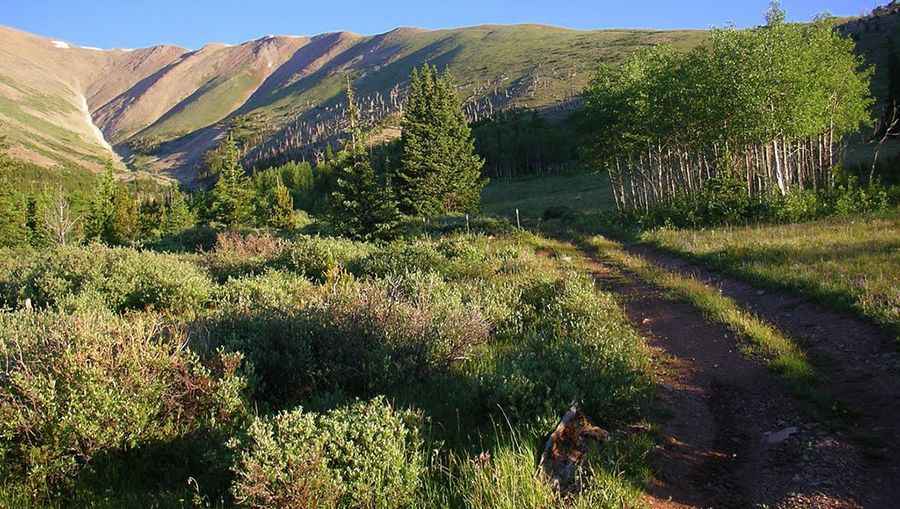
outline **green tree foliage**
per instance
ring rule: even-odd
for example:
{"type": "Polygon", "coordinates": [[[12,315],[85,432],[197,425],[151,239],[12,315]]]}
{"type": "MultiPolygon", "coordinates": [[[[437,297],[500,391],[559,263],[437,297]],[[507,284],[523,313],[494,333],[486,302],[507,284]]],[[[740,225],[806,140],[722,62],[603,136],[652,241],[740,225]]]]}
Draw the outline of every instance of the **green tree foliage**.
{"type": "Polygon", "coordinates": [[[112,203],[113,211],[110,227],[110,234],[109,243],[114,244],[124,244],[138,240],[140,231],[140,216],[139,205],[127,188],[121,185],[116,188],[112,203]]]}
{"type": "Polygon", "coordinates": [[[26,219],[26,225],[29,235],[29,242],[32,246],[41,247],[48,245],[52,240],[46,220],[50,199],[49,193],[40,193],[28,197],[26,207],[27,218],[26,219]]]}
{"type": "Polygon", "coordinates": [[[105,171],[98,183],[94,193],[89,203],[84,225],[85,235],[88,240],[97,240],[109,242],[111,237],[114,208],[113,202],[116,194],[116,183],[112,163],[107,163],[105,171]]]}
{"type": "Polygon", "coordinates": [[[165,236],[176,234],[193,226],[196,222],[196,216],[189,206],[184,194],[176,188],[165,193],[142,200],[139,207],[140,223],[140,240],[147,241],[157,240],[165,236]]]}
{"type": "Polygon", "coordinates": [[[307,161],[291,161],[279,166],[257,170],[252,176],[253,186],[258,195],[265,194],[273,189],[280,183],[286,187],[296,208],[303,208],[307,209],[315,202],[314,190],[315,178],[312,166],[307,161]]]}
{"type": "Polygon", "coordinates": [[[27,197],[5,184],[5,179],[0,178],[0,247],[9,247],[27,244],[29,240],[27,197]]]}
{"type": "Polygon", "coordinates": [[[842,136],[869,122],[872,101],[868,90],[871,71],[864,68],[861,58],[855,54],[852,41],[841,36],[827,17],[808,24],[787,24],[776,3],[767,15],[768,25],[750,30],[714,30],[708,44],[684,54],[664,46],[638,52],[619,67],[601,66],[585,94],[586,107],[581,124],[587,136],[586,155],[609,170],[619,208],[647,208],[669,201],[679,194],[700,192],[707,181],[719,174],[734,173],[749,194],[764,195],[774,190],[784,196],[794,188],[830,188],[834,182],[832,168],[836,165],[842,136]]]}
{"type": "Polygon", "coordinates": [[[253,176],[252,181],[255,194],[254,207],[256,222],[259,226],[270,226],[283,229],[289,229],[296,228],[300,222],[296,209],[298,204],[303,204],[307,207],[312,206],[316,201],[313,190],[315,182],[311,165],[306,162],[289,162],[283,165],[257,171],[253,176]]]}
{"type": "Polygon", "coordinates": [[[297,225],[292,196],[287,187],[279,180],[271,191],[270,196],[271,207],[268,219],[268,224],[276,228],[285,229],[292,229],[297,225]]]}
{"type": "Polygon", "coordinates": [[[431,216],[444,213],[476,210],[479,204],[480,193],[487,181],[480,176],[484,162],[475,154],[474,141],[457,97],[451,76],[446,72],[439,74],[434,66],[426,65],[411,74],[408,94],[402,125],[400,165],[394,177],[401,212],[412,215],[431,216]]]}
{"type": "Polygon", "coordinates": [[[227,136],[219,150],[221,160],[218,170],[218,179],[210,195],[209,211],[212,219],[227,226],[245,225],[250,222],[252,214],[252,192],[251,183],[241,164],[239,149],[233,137],[227,136]]]}
{"type": "Polygon", "coordinates": [[[331,194],[331,208],[330,219],[335,230],[341,234],[356,238],[383,238],[390,237],[398,223],[399,213],[388,186],[379,181],[369,159],[364,153],[350,158],[349,162],[338,170],[336,190],[331,194]]]}
{"type": "Polygon", "coordinates": [[[189,228],[195,225],[196,221],[196,216],[194,212],[190,207],[184,193],[178,190],[174,190],[166,195],[164,203],[165,203],[164,231],[168,234],[173,234],[189,228]]]}
{"type": "Polygon", "coordinates": [[[397,224],[399,214],[387,182],[376,175],[366,145],[366,138],[360,126],[357,107],[354,101],[353,91],[348,82],[347,93],[348,106],[347,123],[348,142],[337,159],[340,161],[335,172],[334,189],[329,198],[329,218],[335,230],[341,234],[356,238],[389,237],[397,224]]]}
{"type": "Polygon", "coordinates": [[[548,121],[536,111],[512,111],[498,114],[491,118],[477,122],[472,127],[477,153],[485,159],[484,174],[493,177],[517,177],[527,175],[544,175],[558,173],[572,168],[577,164],[578,154],[578,142],[569,119],[557,122],[548,121]]]}
{"type": "Polygon", "coordinates": [[[126,186],[116,181],[112,164],[108,163],[105,171],[98,183],[94,194],[89,204],[84,227],[86,240],[96,240],[112,245],[124,245],[138,240],[141,230],[139,205],[126,186]]]}
{"type": "Polygon", "coordinates": [[[10,178],[14,170],[13,162],[6,152],[8,146],[5,136],[0,136],[0,247],[9,247],[27,243],[29,237],[27,225],[27,197],[16,190],[15,186],[11,185],[10,178]]]}

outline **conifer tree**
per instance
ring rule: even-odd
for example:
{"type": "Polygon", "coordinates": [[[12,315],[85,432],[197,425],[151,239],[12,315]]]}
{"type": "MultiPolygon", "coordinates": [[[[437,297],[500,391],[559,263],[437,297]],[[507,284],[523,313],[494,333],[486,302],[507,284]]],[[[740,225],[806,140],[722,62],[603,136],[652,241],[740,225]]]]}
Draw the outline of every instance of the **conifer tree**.
{"type": "Polygon", "coordinates": [[[123,184],[116,187],[112,202],[112,214],[108,228],[106,241],[111,244],[127,244],[136,240],[139,234],[140,222],[140,216],[139,207],[137,202],[127,188],[123,184]]]}
{"type": "Polygon", "coordinates": [[[28,230],[29,244],[35,247],[43,247],[48,245],[52,240],[51,233],[47,228],[43,219],[50,204],[50,197],[45,191],[28,197],[26,209],[27,213],[26,226],[28,230]]]}
{"type": "Polygon", "coordinates": [[[210,213],[213,219],[228,226],[234,226],[248,223],[252,213],[252,194],[251,183],[241,164],[239,150],[233,136],[229,135],[224,141],[220,150],[221,158],[221,168],[219,177],[211,193],[210,213]]]}
{"type": "Polygon", "coordinates": [[[8,182],[9,173],[13,171],[12,160],[6,155],[7,143],[5,136],[0,136],[0,247],[9,247],[24,244],[28,239],[26,197],[21,193],[15,190],[8,182]]]}
{"type": "Polygon", "coordinates": [[[29,237],[29,231],[27,227],[27,206],[24,195],[16,191],[10,186],[5,184],[4,179],[0,178],[0,247],[11,247],[27,244],[29,237]]]}
{"type": "Polygon", "coordinates": [[[329,201],[329,218],[338,233],[357,238],[384,238],[390,236],[397,224],[399,214],[391,193],[386,182],[379,182],[366,147],[365,135],[361,127],[352,88],[348,79],[347,90],[348,107],[347,112],[347,133],[349,138],[343,150],[345,154],[343,158],[338,158],[341,162],[336,171],[335,190],[331,193],[329,201]]]}
{"type": "Polygon", "coordinates": [[[172,190],[165,198],[165,210],[163,226],[163,230],[164,234],[174,234],[192,227],[196,222],[196,217],[194,213],[191,209],[183,193],[178,190],[172,190]]]}
{"type": "Polygon", "coordinates": [[[163,197],[153,197],[143,201],[139,204],[140,228],[140,235],[142,240],[152,240],[161,238],[164,234],[164,227],[166,215],[166,206],[163,197]]]}
{"type": "Polygon", "coordinates": [[[410,78],[409,91],[401,126],[400,163],[394,178],[401,211],[407,214],[429,216],[444,213],[476,210],[480,200],[480,193],[487,181],[480,177],[484,162],[475,153],[474,140],[455,92],[451,76],[446,72],[440,75],[434,67],[427,64],[419,70],[414,68],[410,78]]]}
{"type": "Polygon", "coordinates": [[[113,201],[116,193],[116,185],[112,163],[107,161],[104,172],[90,201],[84,223],[84,231],[86,239],[90,241],[95,241],[111,242],[111,226],[114,213],[113,201]]]}

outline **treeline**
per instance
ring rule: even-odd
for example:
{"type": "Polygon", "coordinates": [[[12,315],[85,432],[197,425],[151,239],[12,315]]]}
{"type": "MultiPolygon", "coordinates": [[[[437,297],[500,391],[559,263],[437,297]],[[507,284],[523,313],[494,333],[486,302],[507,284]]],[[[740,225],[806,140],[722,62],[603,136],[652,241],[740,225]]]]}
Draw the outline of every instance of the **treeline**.
{"type": "Polygon", "coordinates": [[[400,224],[410,218],[418,220],[445,214],[477,211],[485,180],[480,176],[484,161],[475,153],[474,140],[450,75],[428,65],[413,71],[402,121],[403,135],[397,143],[377,148],[370,146],[360,118],[358,105],[348,81],[345,127],[346,141],[340,151],[327,150],[322,161],[314,166],[301,160],[248,173],[242,165],[242,155],[238,140],[231,135],[205,157],[207,174],[216,181],[210,190],[185,194],[175,188],[138,192],[115,178],[111,163],[102,176],[81,178],[78,193],[58,187],[36,193],[25,192],[20,185],[11,185],[17,163],[0,154],[0,196],[0,247],[76,243],[97,241],[112,245],[145,244],[176,236],[196,226],[220,228],[253,227],[293,230],[310,227],[316,232],[343,235],[362,239],[394,237],[400,224]]]}
{"type": "Polygon", "coordinates": [[[402,120],[402,136],[397,143],[377,148],[370,146],[353,91],[348,82],[344,145],[338,152],[327,149],[322,159],[314,166],[307,162],[293,162],[256,171],[252,177],[245,174],[237,142],[231,137],[206,158],[210,173],[218,177],[211,191],[199,195],[199,216],[206,221],[228,226],[253,225],[290,229],[309,223],[309,216],[314,214],[320,231],[358,238],[390,238],[404,217],[426,218],[444,214],[477,210],[481,191],[486,182],[481,176],[483,161],[475,152],[473,136],[464,116],[451,76],[427,65],[412,72],[402,120]]]}
{"type": "Polygon", "coordinates": [[[102,176],[82,177],[92,184],[93,192],[89,194],[59,186],[30,191],[10,184],[15,179],[10,176],[17,163],[0,156],[0,247],[5,247],[65,245],[96,241],[112,245],[130,245],[140,242],[151,242],[188,229],[196,223],[196,216],[187,196],[174,188],[151,191],[139,191],[115,178],[111,165],[102,176]]]}
{"type": "Polygon", "coordinates": [[[475,122],[472,126],[477,153],[485,159],[484,176],[512,178],[526,176],[538,176],[553,175],[572,171],[579,166],[578,140],[573,124],[569,118],[553,121],[549,121],[537,111],[529,110],[516,110],[497,113],[492,117],[475,122]]]}
{"type": "Polygon", "coordinates": [[[635,54],[620,67],[602,66],[585,94],[586,109],[581,128],[588,133],[588,152],[593,162],[608,169],[616,203],[620,210],[647,210],[669,203],[683,195],[698,195],[711,180],[725,176],[740,183],[747,196],[756,197],[773,193],[784,196],[796,189],[831,189],[834,185],[835,167],[841,157],[842,137],[870,121],[870,72],[854,52],[853,42],[837,33],[832,20],[823,18],[808,24],[787,24],[783,12],[774,3],[765,26],[749,30],[724,29],[714,30],[708,43],[684,54],[667,47],[656,47],[635,54]]]}
{"type": "Polygon", "coordinates": [[[147,180],[135,179],[127,183],[115,179],[111,163],[102,175],[98,176],[87,170],[69,167],[46,169],[33,164],[13,159],[6,154],[7,144],[0,137],[0,247],[63,245],[95,240],[117,245],[131,244],[139,241],[152,241],[193,226],[195,218],[187,197],[176,189],[147,180]]]}

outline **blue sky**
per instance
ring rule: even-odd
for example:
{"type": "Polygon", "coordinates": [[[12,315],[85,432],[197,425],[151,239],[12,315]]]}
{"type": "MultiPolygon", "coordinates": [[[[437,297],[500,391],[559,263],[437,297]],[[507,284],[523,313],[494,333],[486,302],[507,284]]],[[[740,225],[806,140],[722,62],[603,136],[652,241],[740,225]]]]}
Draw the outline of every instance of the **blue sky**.
{"type": "MultiPolygon", "coordinates": [[[[0,0],[0,24],[88,46],[133,48],[165,43],[197,48],[208,42],[241,42],[269,34],[311,35],[328,31],[345,30],[363,34],[380,33],[399,26],[442,28],[489,23],[541,23],[582,29],[603,28],[705,28],[733,23],[739,26],[752,26],[760,23],[769,0],[640,0],[628,1],[596,0],[520,0],[503,2],[490,0],[320,0],[314,1],[294,0],[0,0]]],[[[836,15],[857,15],[879,4],[878,0],[783,0],[790,19],[806,20],[825,9],[836,15]]]]}

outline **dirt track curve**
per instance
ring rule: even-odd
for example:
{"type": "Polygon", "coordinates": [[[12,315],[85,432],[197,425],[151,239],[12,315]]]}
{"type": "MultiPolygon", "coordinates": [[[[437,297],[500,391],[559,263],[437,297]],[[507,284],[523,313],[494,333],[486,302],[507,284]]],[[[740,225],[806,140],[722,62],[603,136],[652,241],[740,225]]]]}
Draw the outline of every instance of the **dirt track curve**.
{"type": "Polygon", "coordinates": [[[699,278],[790,335],[815,359],[817,368],[827,367],[824,374],[831,395],[853,410],[852,429],[836,430],[810,416],[769,369],[739,352],[739,340],[723,325],[710,321],[692,305],[674,300],[657,288],[594,259],[589,265],[592,275],[603,288],[619,295],[630,319],[647,339],[655,360],[660,399],[666,415],[661,418],[663,437],[654,459],[657,478],[650,487],[649,506],[656,508],[891,508],[900,507],[900,447],[896,439],[900,422],[900,377],[897,372],[896,344],[890,334],[850,315],[833,312],[797,296],[762,290],[642,246],[627,248],[666,269],[699,278]]]}

